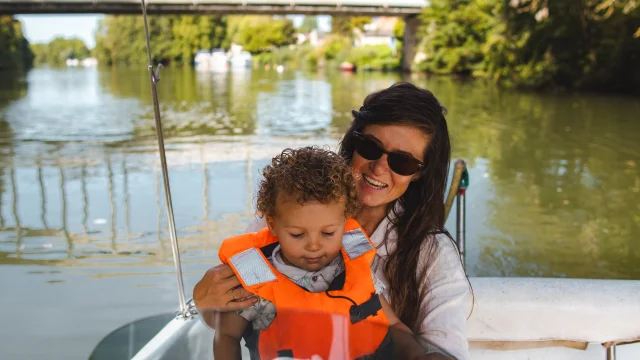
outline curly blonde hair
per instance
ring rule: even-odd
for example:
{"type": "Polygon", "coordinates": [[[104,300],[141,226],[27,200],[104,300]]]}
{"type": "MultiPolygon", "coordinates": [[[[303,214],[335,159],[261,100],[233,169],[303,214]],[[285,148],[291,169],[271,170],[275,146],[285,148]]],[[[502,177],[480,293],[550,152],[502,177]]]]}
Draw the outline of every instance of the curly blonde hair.
{"type": "Polygon", "coordinates": [[[276,199],[279,193],[285,194],[295,199],[298,204],[303,204],[313,200],[324,204],[335,201],[343,201],[345,205],[345,217],[349,218],[355,215],[360,206],[355,187],[355,179],[351,168],[346,162],[343,157],[331,151],[316,147],[304,147],[297,149],[286,148],[283,152],[272,159],[271,164],[266,166],[263,170],[263,179],[261,180],[257,196],[257,211],[260,216],[276,216],[276,199]]]}

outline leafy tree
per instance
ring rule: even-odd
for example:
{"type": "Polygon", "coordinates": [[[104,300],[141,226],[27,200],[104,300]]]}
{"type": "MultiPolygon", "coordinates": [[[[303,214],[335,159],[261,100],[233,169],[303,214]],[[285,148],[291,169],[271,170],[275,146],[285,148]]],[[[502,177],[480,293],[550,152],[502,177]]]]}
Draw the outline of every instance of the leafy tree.
{"type": "Polygon", "coordinates": [[[331,19],[331,33],[352,37],[355,29],[364,30],[364,26],[371,23],[371,17],[360,16],[360,17],[334,16],[331,19]]]}
{"type": "Polygon", "coordinates": [[[90,51],[81,39],[75,38],[66,39],[62,37],[57,37],[48,43],[44,44],[33,44],[31,48],[35,56],[35,64],[47,64],[55,66],[64,65],[67,59],[84,59],[90,57],[90,51]]]}
{"type": "Polygon", "coordinates": [[[640,38],[634,36],[640,24],[640,8],[635,0],[607,0],[598,2],[587,0],[561,1],[535,0],[501,0],[496,8],[501,20],[487,43],[486,67],[496,80],[504,84],[537,88],[553,87],[560,88],[577,88],[594,90],[637,91],[640,80],[640,70],[637,65],[640,60],[640,38]]]}
{"type": "Polygon", "coordinates": [[[24,36],[22,30],[22,25],[20,21],[11,16],[0,16],[0,69],[25,69],[31,67],[33,62],[33,55],[28,42],[24,36]]]}
{"type": "Polygon", "coordinates": [[[305,16],[301,25],[297,30],[301,33],[308,33],[318,28],[317,16],[305,16]]]}
{"type": "Polygon", "coordinates": [[[190,63],[198,50],[205,49],[220,48],[223,42],[226,34],[226,18],[216,18],[209,16],[181,16],[173,21],[172,32],[174,36],[171,48],[173,57],[179,59],[184,63],[190,63]]]}
{"type": "MultiPolygon", "coordinates": [[[[170,16],[149,16],[149,28],[151,40],[152,57],[155,62],[170,63],[174,61],[180,63],[191,63],[196,52],[201,49],[208,49],[223,46],[225,41],[227,26],[225,17],[197,15],[174,15],[170,16]]],[[[143,19],[139,16],[126,16],[107,16],[100,21],[96,35],[96,47],[93,53],[101,63],[110,64],[142,64],[147,62],[146,47],[143,19]]]]}
{"type": "Polygon", "coordinates": [[[424,24],[422,35],[421,49],[426,57],[419,66],[422,70],[433,73],[470,73],[483,63],[483,49],[487,36],[493,25],[494,19],[492,15],[493,5],[493,0],[479,0],[475,1],[467,0],[452,1],[446,0],[433,0],[430,7],[426,8],[422,14],[421,19],[424,24]]]}
{"type": "Polygon", "coordinates": [[[233,37],[233,42],[244,47],[245,50],[254,53],[268,51],[280,46],[292,44],[296,41],[294,36],[295,30],[292,21],[288,19],[275,19],[269,16],[245,16],[237,26],[237,31],[233,37]]]}

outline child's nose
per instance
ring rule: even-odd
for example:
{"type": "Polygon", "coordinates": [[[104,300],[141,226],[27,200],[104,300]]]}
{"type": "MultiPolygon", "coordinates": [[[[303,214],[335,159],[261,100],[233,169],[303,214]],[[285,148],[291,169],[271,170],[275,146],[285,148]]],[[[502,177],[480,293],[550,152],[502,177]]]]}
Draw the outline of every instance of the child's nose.
{"type": "Polygon", "coordinates": [[[321,249],[321,245],[320,238],[317,236],[312,236],[308,242],[307,243],[306,250],[311,252],[320,250],[321,249]]]}

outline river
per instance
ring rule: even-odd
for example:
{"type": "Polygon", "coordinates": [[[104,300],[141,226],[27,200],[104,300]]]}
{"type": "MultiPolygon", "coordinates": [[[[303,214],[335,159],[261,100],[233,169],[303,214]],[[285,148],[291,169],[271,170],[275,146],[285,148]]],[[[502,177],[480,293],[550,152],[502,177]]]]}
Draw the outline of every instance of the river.
{"type": "MultiPolygon", "coordinates": [[[[137,69],[35,69],[24,75],[0,73],[0,295],[0,359],[86,359],[92,348],[108,332],[125,323],[143,316],[175,310],[178,302],[168,234],[148,77],[144,66],[137,69]]],[[[405,79],[432,90],[447,109],[453,144],[453,159],[464,158],[470,167],[470,186],[467,194],[467,269],[470,276],[640,279],[640,116],[639,98],[585,94],[539,94],[499,90],[485,81],[416,76],[405,79]]],[[[165,129],[171,185],[188,295],[204,270],[218,263],[217,252],[221,239],[240,232],[253,216],[253,192],[262,167],[283,148],[323,144],[334,148],[351,119],[350,111],[359,107],[366,94],[403,79],[400,74],[358,74],[257,71],[229,74],[199,73],[187,68],[163,70],[159,91],[165,129]]],[[[446,224],[455,231],[455,209],[446,224]]]]}

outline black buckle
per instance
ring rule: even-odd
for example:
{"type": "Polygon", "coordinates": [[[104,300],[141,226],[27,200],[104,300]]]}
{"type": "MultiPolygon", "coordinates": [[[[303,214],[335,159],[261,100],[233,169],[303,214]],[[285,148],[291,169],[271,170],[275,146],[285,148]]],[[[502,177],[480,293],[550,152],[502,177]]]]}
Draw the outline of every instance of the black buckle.
{"type": "Polygon", "coordinates": [[[374,293],[370,299],[363,303],[359,305],[351,306],[350,311],[350,320],[352,324],[354,324],[363,320],[370,316],[375,316],[380,309],[382,308],[380,300],[379,295],[374,293]]]}

